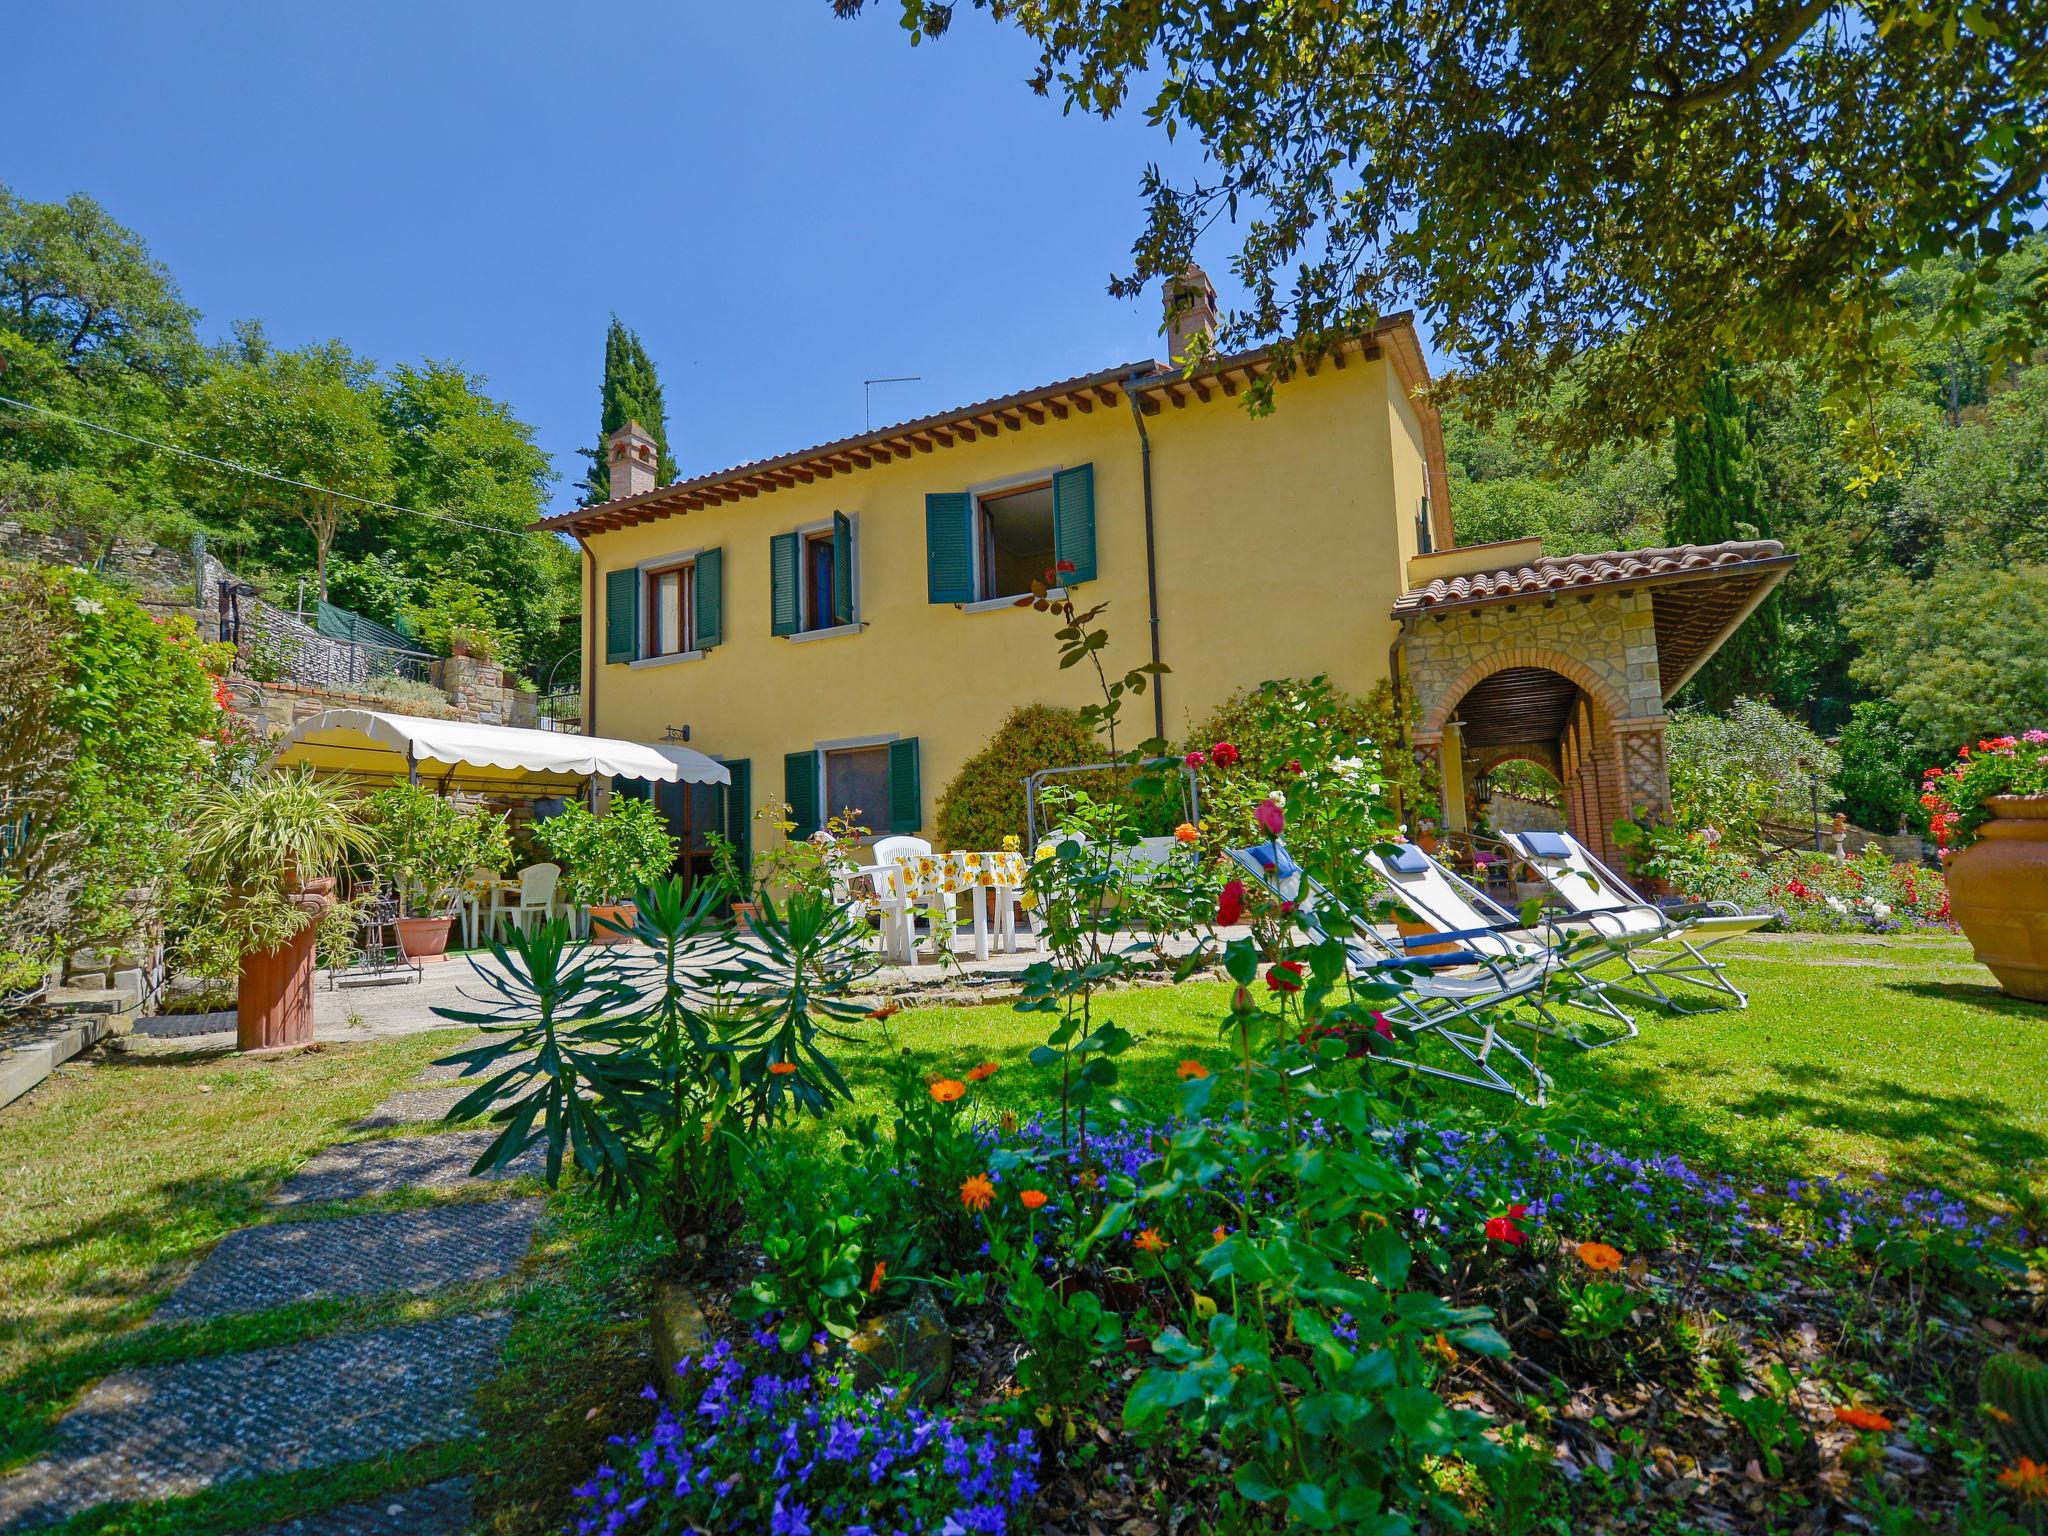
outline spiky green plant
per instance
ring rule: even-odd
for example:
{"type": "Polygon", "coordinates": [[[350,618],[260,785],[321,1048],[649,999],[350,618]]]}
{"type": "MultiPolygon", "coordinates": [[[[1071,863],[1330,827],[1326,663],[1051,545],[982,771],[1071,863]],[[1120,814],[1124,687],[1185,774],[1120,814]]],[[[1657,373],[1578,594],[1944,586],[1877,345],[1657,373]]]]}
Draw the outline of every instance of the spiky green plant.
{"type": "Polygon", "coordinates": [[[1989,1358],[1980,1377],[1980,1401],[1998,1437],[2012,1454],[2048,1462],[2048,1366],[2031,1354],[2012,1350],[1989,1358]]]}

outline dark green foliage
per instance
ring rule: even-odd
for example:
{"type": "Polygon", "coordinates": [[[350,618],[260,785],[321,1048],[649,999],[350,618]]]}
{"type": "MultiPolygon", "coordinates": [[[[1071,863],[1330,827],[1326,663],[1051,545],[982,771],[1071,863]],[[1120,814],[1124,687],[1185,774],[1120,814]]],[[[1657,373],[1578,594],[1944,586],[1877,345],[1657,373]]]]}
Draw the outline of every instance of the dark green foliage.
{"type": "MultiPolygon", "coordinates": [[[[1772,537],[1761,497],[1761,479],[1750,441],[1750,414],[1725,371],[1711,376],[1701,390],[1699,411],[1673,425],[1673,462],[1676,498],[1667,527],[1669,543],[1702,545],[1772,537]]],[[[1689,684],[1694,697],[1717,713],[1739,696],[1768,697],[1779,621],[1775,600],[1769,598],[1715,653],[1689,684]]]]}
{"type": "MultiPolygon", "coordinates": [[[[1005,836],[1023,837],[1026,832],[1026,803],[1023,781],[1031,772],[1050,767],[1075,766],[1103,760],[1105,747],[1076,711],[1046,704],[1025,704],[1010,712],[988,745],[968,760],[940,795],[936,810],[936,828],[941,842],[949,848],[983,850],[1001,848],[1005,836]]],[[[1105,775],[1063,775],[1059,781],[1098,795],[1108,787],[1105,775]]]]}
{"type": "Polygon", "coordinates": [[[1992,1356],[1984,1366],[1980,1380],[1980,1399],[1992,1423],[1992,1433],[2007,1446],[2011,1454],[2048,1462],[2048,1365],[2026,1352],[2012,1351],[1992,1356]]]}
{"type": "Polygon", "coordinates": [[[1897,710],[1885,700],[1871,700],[1855,704],[1849,724],[1842,730],[1837,747],[1841,765],[1835,779],[1842,806],[1853,824],[1886,834],[1898,830],[1902,820],[1915,827],[1926,821],[1918,802],[1922,768],[1939,757],[1902,727],[1897,710]]]}
{"type": "Polygon", "coordinates": [[[584,483],[583,505],[594,505],[611,498],[607,451],[609,438],[629,421],[637,421],[653,438],[657,446],[657,483],[668,484],[677,478],[677,465],[669,450],[664,395],[654,367],[636,332],[630,331],[613,314],[607,331],[598,446],[577,451],[592,461],[584,483]]]}

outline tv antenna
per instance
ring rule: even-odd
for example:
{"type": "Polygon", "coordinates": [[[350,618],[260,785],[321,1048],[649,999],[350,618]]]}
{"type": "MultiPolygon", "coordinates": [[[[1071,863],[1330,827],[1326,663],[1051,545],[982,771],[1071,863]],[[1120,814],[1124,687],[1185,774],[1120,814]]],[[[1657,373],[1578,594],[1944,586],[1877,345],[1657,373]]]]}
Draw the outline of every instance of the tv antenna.
{"type": "Polygon", "coordinates": [[[871,378],[864,380],[864,430],[872,431],[872,390],[874,386],[906,382],[921,382],[921,376],[891,376],[871,378]]]}

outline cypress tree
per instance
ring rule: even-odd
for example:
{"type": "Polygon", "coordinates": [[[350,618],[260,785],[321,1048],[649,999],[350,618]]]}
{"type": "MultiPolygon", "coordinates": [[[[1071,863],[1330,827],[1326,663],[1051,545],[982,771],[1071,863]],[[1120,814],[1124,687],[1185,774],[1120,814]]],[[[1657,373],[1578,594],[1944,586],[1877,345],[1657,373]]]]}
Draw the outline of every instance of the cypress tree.
{"type": "Polygon", "coordinates": [[[657,483],[666,484],[678,478],[677,466],[669,450],[663,394],[655,369],[637,334],[624,327],[615,314],[611,318],[606,338],[598,447],[577,450],[592,462],[586,475],[582,505],[593,505],[610,498],[610,481],[606,446],[611,436],[629,420],[637,420],[655,440],[658,456],[657,483]]]}
{"type": "MultiPolygon", "coordinates": [[[[1699,412],[1674,423],[1674,497],[1666,528],[1668,543],[1701,545],[1771,537],[1769,518],[1764,506],[1762,478],[1750,440],[1751,416],[1725,371],[1716,371],[1702,387],[1699,412]]],[[[1781,625],[1775,593],[1726,640],[1687,685],[1697,700],[1718,714],[1739,697],[1770,698],[1781,625]]]]}

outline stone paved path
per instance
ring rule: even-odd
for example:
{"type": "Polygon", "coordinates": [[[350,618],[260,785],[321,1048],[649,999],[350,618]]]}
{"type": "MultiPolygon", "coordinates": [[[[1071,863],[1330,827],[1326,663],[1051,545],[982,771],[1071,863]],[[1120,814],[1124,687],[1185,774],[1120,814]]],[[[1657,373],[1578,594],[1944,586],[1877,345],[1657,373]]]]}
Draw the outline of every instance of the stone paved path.
{"type": "MultiPolygon", "coordinates": [[[[189,1495],[235,1481],[370,1460],[479,1433],[471,1405],[477,1388],[498,1370],[511,1318],[494,1311],[320,1337],[293,1345],[190,1359],[117,1373],[89,1387],[59,1423],[43,1456],[0,1481],[0,1533],[33,1530],[105,1504],[189,1495]]],[[[277,1211],[419,1189],[469,1195],[407,1210],[321,1212],[321,1219],[276,1219],[229,1234],[159,1307],[150,1322],[173,1323],[248,1313],[324,1297],[433,1292],[452,1284],[513,1274],[527,1250],[545,1202],[469,1176],[469,1168],[496,1131],[489,1127],[342,1143],[310,1159],[271,1199],[277,1211]]],[[[276,1526],[260,1536],[459,1536],[472,1522],[469,1484],[459,1479],[362,1501],[276,1526]]],[[[418,1086],[400,1092],[375,1109],[362,1128],[407,1125],[446,1111],[467,1087],[450,1094],[449,1071],[429,1068],[418,1086]]],[[[526,1159],[513,1172],[538,1172],[539,1159],[526,1159]]]]}
{"type": "MultiPolygon", "coordinates": [[[[275,1206],[351,1200],[415,1188],[452,1189],[465,1183],[476,1160],[496,1138],[499,1130],[487,1127],[475,1130],[345,1143],[317,1155],[280,1188],[270,1203],[275,1206]]],[[[544,1159],[535,1148],[510,1168],[486,1177],[502,1178],[543,1172],[544,1159]]]]}
{"type": "Polygon", "coordinates": [[[512,1272],[526,1251],[544,1202],[532,1199],[473,1202],[320,1221],[289,1222],[247,1228],[230,1234],[154,1314],[152,1323],[183,1322],[257,1311],[324,1297],[369,1296],[400,1290],[422,1293],[459,1283],[494,1279],[512,1272]]]}

